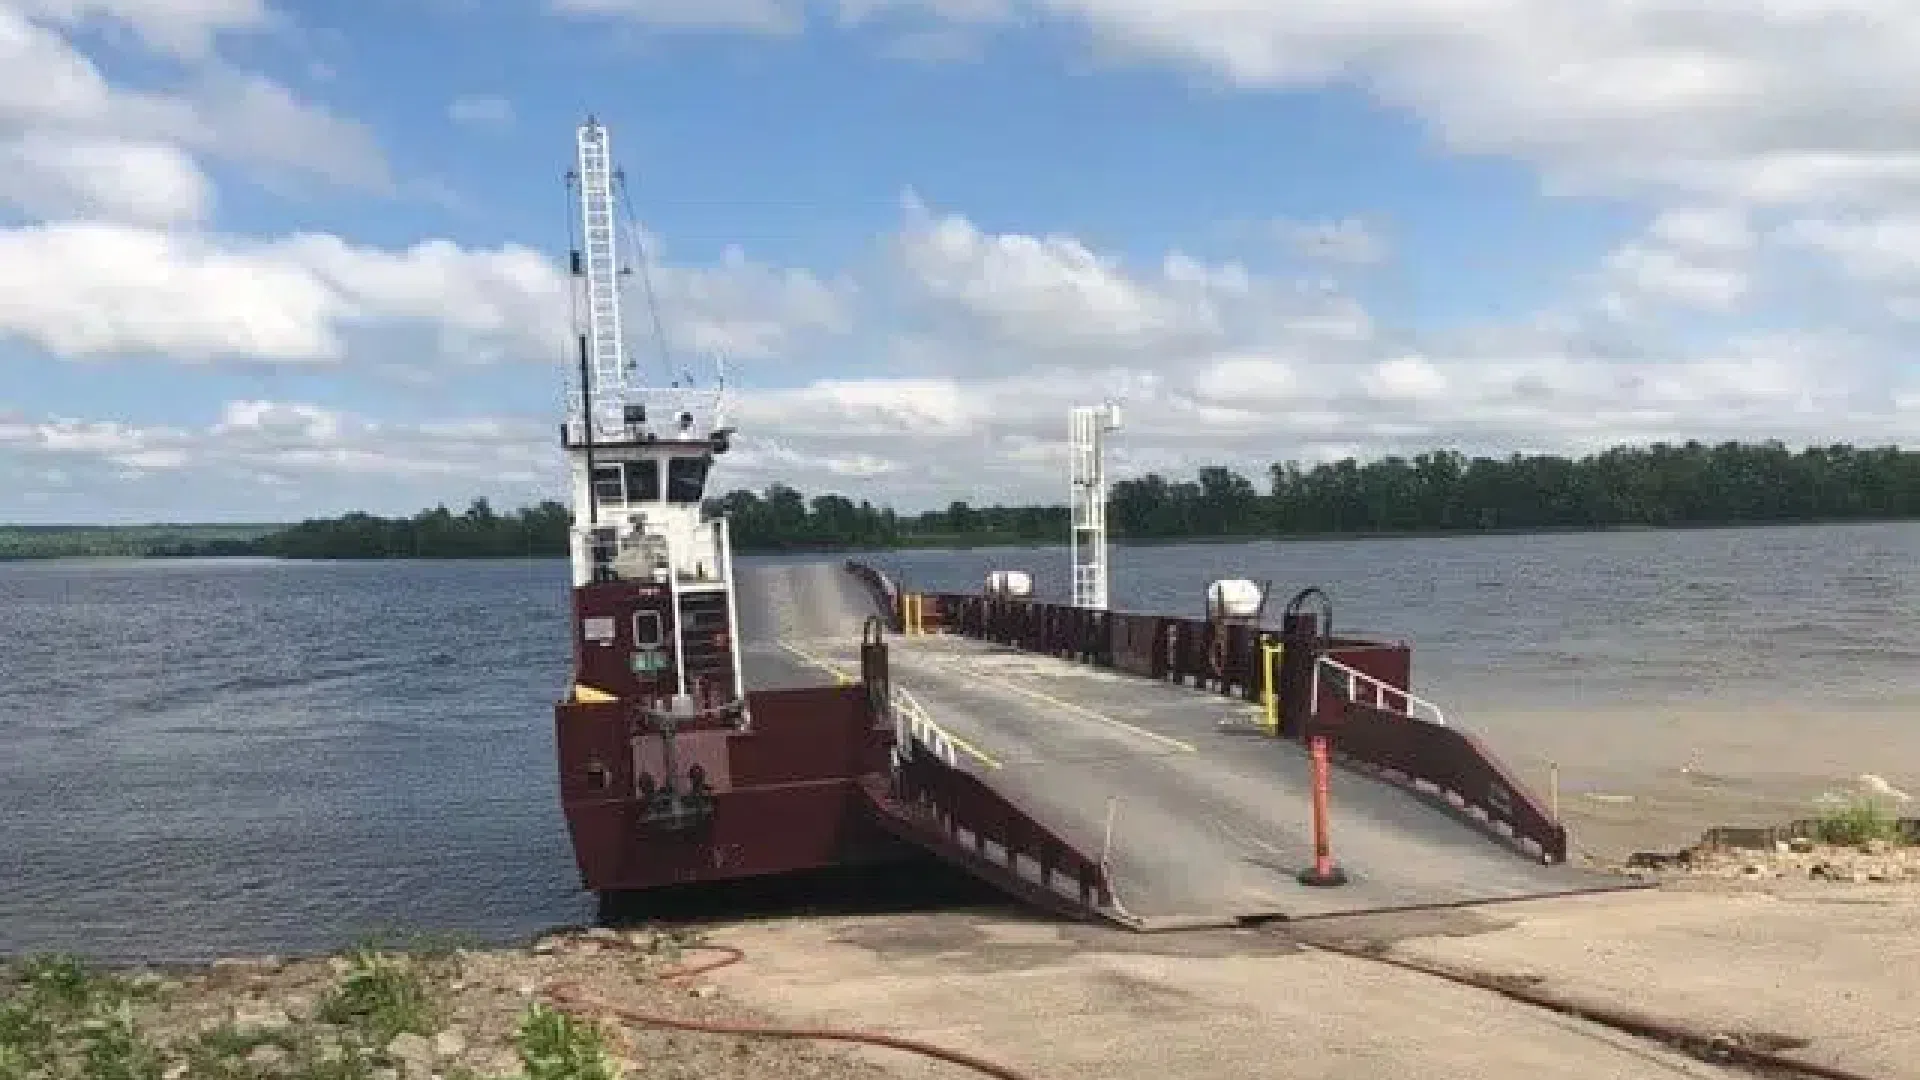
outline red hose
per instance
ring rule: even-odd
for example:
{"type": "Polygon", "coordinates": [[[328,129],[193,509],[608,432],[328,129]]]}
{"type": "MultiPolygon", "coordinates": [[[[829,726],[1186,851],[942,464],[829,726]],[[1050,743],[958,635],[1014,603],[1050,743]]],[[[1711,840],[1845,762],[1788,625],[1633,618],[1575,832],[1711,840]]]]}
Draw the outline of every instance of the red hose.
{"type": "MultiPolygon", "coordinates": [[[[575,983],[548,984],[543,993],[559,1007],[611,1016],[635,1024],[704,1033],[775,1038],[850,1042],[896,1049],[952,1063],[1001,1080],[1033,1080],[1025,1074],[981,1058],[920,1041],[878,1032],[816,1028],[789,1028],[742,1022],[693,1020],[653,1013],[614,1004],[586,993],[575,983]]],[[[668,969],[656,976],[663,981],[680,980],[712,971],[744,960],[743,950],[727,945],[695,945],[688,948],[716,951],[724,954],[715,960],[668,969]]]]}
{"type": "Polygon", "coordinates": [[[667,981],[688,978],[722,968],[744,960],[745,953],[735,946],[699,944],[683,947],[698,950],[718,952],[723,954],[719,959],[699,964],[686,965],[668,969],[657,974],[658,980],[667,981]]]}

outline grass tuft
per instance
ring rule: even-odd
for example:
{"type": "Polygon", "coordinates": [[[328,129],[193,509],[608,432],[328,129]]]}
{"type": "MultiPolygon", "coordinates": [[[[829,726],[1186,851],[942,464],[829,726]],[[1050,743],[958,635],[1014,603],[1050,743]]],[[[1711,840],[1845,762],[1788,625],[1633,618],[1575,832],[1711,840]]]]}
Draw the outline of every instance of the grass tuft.
{"type": "Polygon", "coordinates": [[[0,1003],[0,1080],[67,1080],[160,1080],[161,1055],[135,1032],[131,1008],[136,989],[122,979],[94,972],[72,956],[49,956],[30,959],[18,965],[0,1003]]]}
{"type": "Polygon", "coordinates": [[[362,948],[351,955],[349,969],[321,1003],[319,1016],[327,1022],[352,1027],[366,1035],[374,1045],[382,1047],[400,1034],[409,1032],[428,1037],[439,1029],[438,1008],[425,977],[415,962],[406,956],[362,948]]]}
{"type": "Polygon", "coordinates": [[[1816,839],[1837,846],[1860,846],[1876,840],[1896,842],[1901,838],[1897,818],[1883,811],[1873,800],[1859,800],[1845,808],[1832,811],[1816,819],[1815,826],[1816,839]]]}
{"type": "Polygon", "coordinates": [[[537,1003],[525,1013],[517,1040],[519,1052],[527,1080],[618,1080],[618,1069],[607,1055],[603,1035],[591,1021],[579,1019],[537,1003]]]}

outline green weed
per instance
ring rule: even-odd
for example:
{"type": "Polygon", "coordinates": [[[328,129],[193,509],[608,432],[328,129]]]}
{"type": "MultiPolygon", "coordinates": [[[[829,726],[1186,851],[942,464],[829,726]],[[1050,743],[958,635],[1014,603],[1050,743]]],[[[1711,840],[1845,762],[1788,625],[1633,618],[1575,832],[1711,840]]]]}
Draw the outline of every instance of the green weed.
{"type": "Polygon", "coordinates": [[[404,1031],[426,1036],[438,1030],[438,1009],[425,976],[414,962],[406,956],[364,949],[352,953],[349,969],[321,1003],[319,1017],[330,1023],[352,1026],[367,1035],[376,1046],[383,1046],[404,1031]]]}
{"type": "Polygon", "coordinates": [[[1859,846],[1877,840],[1893,842],[1900,838],[1897,819],[1881,810],[1873,800],[1860,800],[1845,808],[1832,811],[1817,819],[1815,825],[1816,838],[1823,842],[1838,846],[1859,846]]]}
{"type": "Polygon", "coordinates": [[[160,1055],[135,1031],[130,1005],[136,991],[123,979],[93,972],[73,957],[53,956],[30,959],[17,967],[0,1008],[0,1080],[69,1080],[158,1080],[161,1073],[160,1055]]]}
{"type": "Polygon", "coordinates": [[[618,1080],[618,1070],[607,1055],[601,1031],[589,1021],[578,1019],[558,1010],[536,1004],[524,1016],[516,1042],[527,1080],[618,1080]]]}

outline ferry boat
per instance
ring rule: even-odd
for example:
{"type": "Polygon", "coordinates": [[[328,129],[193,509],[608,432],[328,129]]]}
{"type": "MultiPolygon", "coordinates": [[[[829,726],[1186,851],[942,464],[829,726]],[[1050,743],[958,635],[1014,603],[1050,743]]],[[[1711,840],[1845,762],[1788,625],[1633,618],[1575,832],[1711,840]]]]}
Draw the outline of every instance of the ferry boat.
{"type": "MultiPolygon", "coordinates": [[[[1101,433],[1118,423],[1112,410],[1076,409],[1070,427],[1073,528],[1072,604],[1039,602],[1025,572],[996,571],[981,594],[912,593],[865,564],[776,565],[745,572],[735,561],[727,519],[707,503],[708,479],[732,446],[724,364],[716,360],[702,388],[675,362],[649,378],[632,358],[623,328],[622,279],[649,268],[623,266],[621,203],[607,130],[591,117],[576,129],[573,246],[575,356],[560,434],[570,489],[572,679],[554,709],[560,799],[583,884],[604,897],[668,886],[933,856],[1038,906],[1145,927],[1156,917],[1128,909],[1115,890],[1114,809],[1122,792],[1162,836],[1187,838],[1132,851],[1136,901],[1195,877],[1155,861],[1219,844],[1191,808],[1217,805],[1227,777],[1239,777],[1241,831],[1305,849],[1302,829],[1275,824],[1276,807],[1315,805],[1314,866],[1326,860],[1324,820],[1329,755],[1374,780],[1344,789],[1357,813],[1344,834],[1373,865],[1371,886],[1349,891],[1347,901],[1303,900],[1276,871],[1255,904],[1243,889],[1207,899],[1208,917],[1237,918],[1544,894],[1592,884],[1564,873],[1568,837],[1556,814],[1475,739],[1410,690],[1410,647],[1404,642],[1333,634],[1331,604],[1317,588],[1301,589],[1273,629],[1261,622],[1268,588],[1237,579],[1212,583],[1206,619],[1107,610],[1101,433]],[[1187,752],[1125,756],[1123,782],[1080,755],[1062,755],[1017,775],[963,761],[966,740],[942,727],[932,712],[1013,744],[1078,726],[1081,743],[1105,746],[1119,729],[1187,752]],[[1023,653],[1064,677],[1083,664],[1112,674],[1098,686],[1178,738],[1023,685],[1004,674],[1009,653],[1023,653]],[[1232,696],[1264,709],[1266,743],[1226,737],[1199,722],[1198,693],[1232,696]],[[1490,828],[1544,869],[1523,873],[1477,845],[1490,828]],[[906,635],[899,659],[934,708],[890,678],[888,632],[906,635]],[[1447,856],[1413,863],[1396,854],[1431,843],[1447,856]],[[795,639],[840,659],[810,657],[795,639]]],[[[1207,882],[1247,873],[1248,859],[1223,847],[1207,882]]]]}

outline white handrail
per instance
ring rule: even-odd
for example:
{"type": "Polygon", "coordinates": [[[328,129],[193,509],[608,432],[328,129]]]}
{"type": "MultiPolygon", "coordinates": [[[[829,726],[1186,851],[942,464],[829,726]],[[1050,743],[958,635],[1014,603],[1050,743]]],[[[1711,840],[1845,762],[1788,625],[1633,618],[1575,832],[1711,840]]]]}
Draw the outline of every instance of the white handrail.
{"type": "Polygon", "coordinates": [[[731,666],[733,671],[733,690],[735,699],[742,703],[742,726],[751,722],[746,712],[746,696],[739,638],[735,584],[730,537],[730,518],[722,517],[714,523],[719,549],[720,570],[724,579],[731,666]]]}
{"type": "Polygon", "coordinates": [[[683,643],[686,631],[686,615],[681,606],[681,596],[678,586],[679,573],[674,558],[671,537],[663,532],[658,535],[665,550],[670,603],[673,611],[673,640],[678,696],[685,697],[687,693],[687,677],[683,643]]]}
{"type": "Polygon", "coordinates": [[[956,748],[913,696],[904,688],[894,685],[891,689],[891,697],[895,715],[896,731],[896,760],[903,760],[901,748],[911,741],[926,747],[950,767],[957,768],[959,755],[956,748]]]}
{"type": "Polygon", "coordinates": [[[1346,679],[1348,700],[1361,701],[1360,689],[1363,685],[1372,691],[1372,704],[1378,708],[1399,713],[1443,727],[1448,726],[1441,708],[1430,701],[1327,656],[1319,656],[1312,682],[1309,713],[1317,716],[1320,679],[1319,666],[1326,666],[1346,679]],[[1389,702],[1388,694],[1401,699],[1405,706],[1397,707],[1389,702]],[[1421,710],[1430,715],[1422,716],[1415,710],[1421,710]]]}

